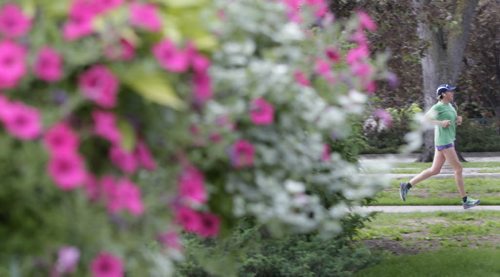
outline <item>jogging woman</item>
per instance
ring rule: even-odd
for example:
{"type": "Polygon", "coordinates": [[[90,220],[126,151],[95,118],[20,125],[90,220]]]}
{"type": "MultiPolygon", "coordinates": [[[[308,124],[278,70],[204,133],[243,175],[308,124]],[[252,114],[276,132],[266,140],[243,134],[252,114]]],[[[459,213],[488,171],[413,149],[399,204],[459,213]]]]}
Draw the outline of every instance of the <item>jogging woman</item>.
{"type": "Polygon", "coordinates": [[[418,183],[432,176],[439,174],[444,163],[446,160],[453,167],[454,171],[455,181],[462,200],[462,204],[465,210],[480,204],[479,200],[468,197],[465,191],[461,165],[454,147],[454,143],[456,135],[456,126],[462,124],[462,117],[457,115],[456,111],[451,104],[453,100],[455,87],[448,84],[441,84],[436,91],[438,101],[426,114],[426,118],[435,126],[434,139],[436,149],[432,166],[414,177],[408,182],[400,184],[400,196],[403,201],[406,201],[409,190],[418,183]]]}

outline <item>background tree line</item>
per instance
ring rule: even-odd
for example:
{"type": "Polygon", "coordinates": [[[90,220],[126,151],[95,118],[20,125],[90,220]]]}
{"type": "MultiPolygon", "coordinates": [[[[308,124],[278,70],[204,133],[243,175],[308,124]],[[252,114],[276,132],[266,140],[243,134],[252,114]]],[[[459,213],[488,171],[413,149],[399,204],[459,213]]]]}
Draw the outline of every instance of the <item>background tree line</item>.
{"type": "MultiPolygon", "coordinates": [[[[330,0],[330,8],[338,18],[344,17],[359,9],[365,10],[374,17],[379,27],[376,33],[372,33],[369,38],[373,46],[372,51],[388,51],[391,56],[388,67],[397,77],[391,82],[379,84],[376,95],[372,99],[373,108],[388,108],[404,110],[416,102],[424,111],[435,103],[435,87],[440,83],[448,82],[458,85],[459,90],[456,96],[456,103],[461,114],[470,119],[459,132],[459,148],[463,151],[498,151],[500,146],[494,143],[500,131],[500,37],[498,32],[500,23],[499,13],[500,1],[496,0],[473,1],[417,0],[352,1],[338,0],[330,0]]],[[[425,136],[421,160],[427,161],[432,158],[432,132],[425,136]]],[[[395,118],[394,124],[406,122],[395,118]]],[[[387,137],[387,134],[377,134],[378,137],[387,137]]],[[[395,144],[402,143],[404,138],[400,138],[395,144]]],[[[398,126],[392,126],[399,132],[398,126]]]]}

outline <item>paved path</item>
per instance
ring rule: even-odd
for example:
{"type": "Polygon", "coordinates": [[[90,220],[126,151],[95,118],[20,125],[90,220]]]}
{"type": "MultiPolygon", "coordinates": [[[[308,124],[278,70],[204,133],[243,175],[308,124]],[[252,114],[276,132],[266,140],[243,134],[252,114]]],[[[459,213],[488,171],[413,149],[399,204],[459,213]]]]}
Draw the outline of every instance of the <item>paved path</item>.
{"type": "Polygon", "coordinates": [[[367,210],[365,211],[373,212],[398,213],[425,212],[458,212],[481,211],[500,211],[500,206],[482,206],[480,205],[466,210],[461,206],[455,205],[453,206],[374,206],[362,207],[362,210],[367,210]]]}

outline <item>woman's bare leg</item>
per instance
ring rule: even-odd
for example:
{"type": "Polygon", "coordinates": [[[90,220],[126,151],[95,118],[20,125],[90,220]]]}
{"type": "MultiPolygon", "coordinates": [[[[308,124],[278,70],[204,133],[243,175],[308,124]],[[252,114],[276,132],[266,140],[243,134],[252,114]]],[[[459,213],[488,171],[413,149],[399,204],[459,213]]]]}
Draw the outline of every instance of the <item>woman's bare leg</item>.
{"type": "Polygon", "coordinates": [[[445,161],[445,157],[442,152],[443,151],[439,151],[435,150],[435,153],[432,166],[429,168],[423,171],[419,174],[413,177],[409,182],[412,186],[414,186],[418,183],[432,176],[439,174],[443,165],[445,161]]]}
{"type": "Polygon", "coordinates": [[[455,179],[458,190],[462,198],[466,196],[466,195],[464,187],[463,175],[462,174],[463,168],[458,158],[458,157],[454,148],[449,148],[442,151],[445,157],[445,158],[448,162],[453,168],[455,173],[455,179]]]}

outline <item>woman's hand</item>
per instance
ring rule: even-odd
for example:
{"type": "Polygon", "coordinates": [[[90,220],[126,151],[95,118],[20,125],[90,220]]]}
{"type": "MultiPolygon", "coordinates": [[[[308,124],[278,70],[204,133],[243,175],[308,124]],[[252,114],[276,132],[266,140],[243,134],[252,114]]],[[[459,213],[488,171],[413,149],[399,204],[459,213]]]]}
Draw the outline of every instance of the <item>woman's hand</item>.
{"type": "Polygon", "coordinates": [[[458,116],[456,121],[457,125],[461,125],[463,121],[463,120],[462,116],[458,116]]]}
{"type": "Polygon", "coordinates": [[[446,128],[450,126],[451,122],[450,120],[442,120],[444,121],[440,121],[440,123],[441,127],[446,128]]]}

